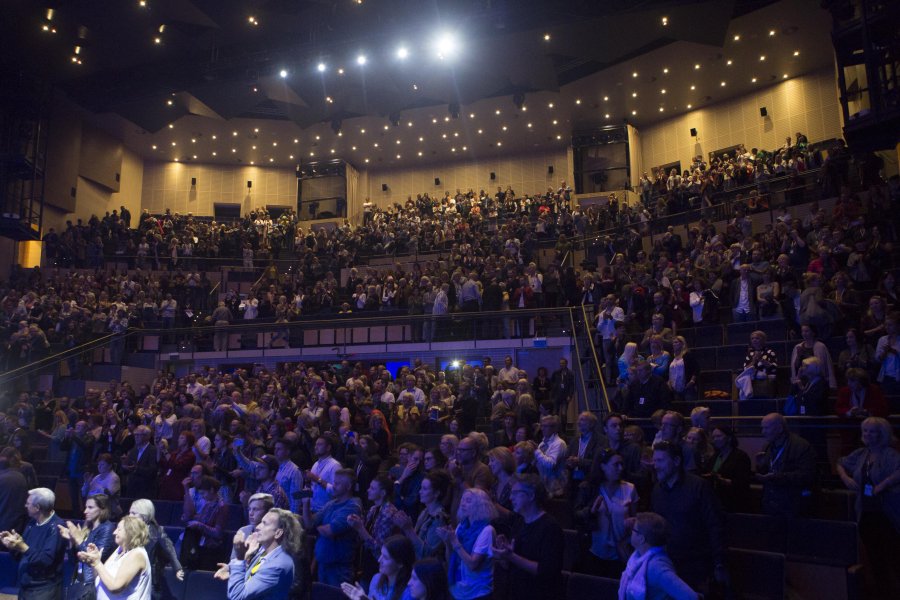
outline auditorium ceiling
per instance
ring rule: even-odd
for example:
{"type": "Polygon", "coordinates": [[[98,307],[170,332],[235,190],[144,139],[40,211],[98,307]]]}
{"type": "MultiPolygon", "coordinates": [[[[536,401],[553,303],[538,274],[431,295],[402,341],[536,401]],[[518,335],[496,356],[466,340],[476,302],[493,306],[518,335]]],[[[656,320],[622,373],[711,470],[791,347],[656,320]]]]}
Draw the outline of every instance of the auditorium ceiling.
{"type": "Polygon", "coordinates": [[[478,160],[497,155],[556,151],[570,144],[572,133],[629,121],[639,127],[832,65],[829,16],[816,0],[663,2],[652,0],[588,1],[486,0],[63,0],[53,3],[5,0],[0,28],[7,50],[2,56],[3,78],[25,73],[50,82],[91,114],[89,118],[147,159],[283,166],[337,157],[361,167],[385,168],[417,161],[478,160]]]}

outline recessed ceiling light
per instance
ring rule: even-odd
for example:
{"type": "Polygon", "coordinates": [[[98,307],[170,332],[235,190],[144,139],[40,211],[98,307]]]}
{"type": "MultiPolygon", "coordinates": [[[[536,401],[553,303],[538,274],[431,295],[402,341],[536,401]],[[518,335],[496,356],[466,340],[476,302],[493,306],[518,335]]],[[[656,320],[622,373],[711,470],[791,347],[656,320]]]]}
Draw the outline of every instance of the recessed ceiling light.
{"type": "Polygon", "coordinates": [[[751,80],[752,83],[756,83],[757,82],[757,78],[755,77],[754,76],[751,80]]]}
{"type": "Polygon", "coordinates": [[[289,155],[289,159],[292,160],[294,159],[294,155],[289,155]]]}
{"type": "Polygon", "coordinates": [[[320,62],[319,64],[318,62],[317,68],[318,72],[322,73],[326,71],[327,67],[325,63],[324,62],[320,62]]]}
{"type": "Polygon", "coordinates": [[[760,55],[759,59],[760,61],[764,61],[766,60],[766,56],[764,55],[760,55]]]}
{"type": "Polygon", "coordinates": [[[157,145],[153,144],[155,145],[152,145],[152,150],[156,150],[157,149],[157,145]]]}
{"type": "Polygon", "coordinates": [[[740,40],[740,36],[739,34],[735,34],[733,38],[734,41],[738,41],[740,40]]]}
{"type": "Polygon", "coordinates": [[[451,152],[456,152],[456,148],[455,147],[451,147],[451,152]]]}
{"type": "Polygon", "coordinates": [[[659,112],[664,112],[664,107],[659,107],[659,112]]]}
{"type": "Polygon", "coordinates": [[[343,136],[343,133],[340,129],[337,133],[338,138],[343,136]]]}
{"type": "Polygon", "coordinates": [[[406,59],[409,55],[409,50],[405,47],[400,46],[397,50],[396,54],[397,58],[401,59],[406,59]]]}
{"type": "Polygon", "coordinates": [[[281,69],[279,72],[280,77],[283,78],[287,78],[288,74],[288,71],[285,69],[281,69]]]}
{"type": "Polygon", "coordinates": [[[610,117],[610,116],[608,113],[603,116],[607,119],[611,118],[610,117]]]}
{"type": "Polygon", "coordinates": [[[361,65],[365,65],[367,61],[367,57],[364,55],[359,55],[356,60],[357,64],[363,66],[361,65]]]}
{"type": "Polygon", "coordinates": [[[315,154],[312,150],[310,153],[310,157],[314,157],[315,155],[315,154]]]}
{"type": "Polygon", "coordinates": [[[446,139],[447,138],[447,134],[445,133],[443,133],[442,136],[443,139],[446,139]]]}
{"type": "Polygon", "coordinates": [[[699,70],[701,67],[702,66],[698,63],[694,65],[695,70],[699,70]]]}
{"type": "Polygon", "coordinates": [[[257,149],[256,145],[253,145],[252,148],[252,150],[256,150],[257,149]]]}
{"type": "Polygon", "coordinates": [[[527,123],[527,127],[530,128],[532,128],[533,124],[531,123],[527,123]]]}
{"type": "Polygon", "coordinates": [[[389,126],[388,125],[384,125],[384,130],[388,130],[389,128],[389,126]]]}
{"type": "Polygon", "coordinates": [[[331,149],[330,152],[331,154],[335,154],[336,150],[335,152],[335,149],[331,149]]]}
{"type": "Polygon", "coordinates": [[[318,135],[316,135],[315,138],[316,141],[319,141],[320,140],[320,136],[318,135]]]}
{"type": "Polygon", "coordinates": [[[337,72],[339,75],[343,75],[344,74],[344,70],[343,68],[339,68],[337,71],[337,72]]]}
{"type": "Polygon", "coordinates": [[[495,112],[496,115],[500,115],[501,114],[501,110],[499,109],[498,108],[495,112]]]}
{"type": "Polygon", "coordinates": [[[467,150],[467,146],[462,146],[462,150],[465,151],[467,150]]]}
{"type": "Polygon", "coordinates": [[[633,72],[632,76],[634,77],[632,78],[637,78],[638,76],[638,72],[633,72]]]}
{"type": "Polygon", "coordinates": [[[412,127],[413,126],[413,122],[411,121],[409,121],[408,124],[409,127],[412,127]]]}
{"type": "Polygon", "coordinates": [[[259,133],[259,129],[258,128],[254,128],[254,133],[259,133]]]}
{"type": "Polygon", "coordinates": [[[357,149],[356,146],[353,146],[352,145],[351,150],[355,151],[357,149]]]}
{"type": "Polygon", "coordinates": [[[171,144],[173,147],[177,145],[178,144],[174,141],[172,142],[171,143],[171,144]]]}
{"type": "Polygon", "coordinates": [[[527,106],[523,105],[521,108],[521,109],[523,112],[527,111],[527,106]]]}
{"type": "Polygon", "coordinates": [[[783,75],[783,79],[787,79],[788,78],[788,74],[786,73],[784,74],[783,75]]]}
{"type": "Polygon", "coordinates": [[[174,162],[177,162],[175,163],[179,162],[179,158],[175,157],[177,158],[174,158],[174,162]]]}
{"type": "Polygon", "coordinates": [[[423,154],[423,152],[422,151],[418,151],[417,155],[420,156],[424,155],[423,154]]]}
{"type": "Polygon", "coordinates": [[[548,108],[554,108],[554,104],[555,103],[552,102],[548,103],[548,108]]]}
{"type": "Polygon", "coordinates": [[[731,66],[733,63],[734,62],[730,59],[726,61],[726,65],[729,66],[731,66]]]}
{"type": "Polygon", "coordinates": [[[174,124],[170,123],[169,125],[168,123],[168,128],[171,129],[175,128],[174,127],[174,124]]]}
{"type": "Polygon", "coordinates": [[[238,132],[237,131],[233,131],[233,137],[234,137],[238,136],[238,132]]]}
{"type": "Polygon", "coordinates": [[[196,138],[192,138],[191,141],[191,143],[196,143],[196,138]]]}
{"type": "Polygon", "coordinates": [[[432,121],[433,124],[436,124],[438,122],[437,118],[433,118],[432,121]]]}
{"type": "Polygon", "coordinates": [[[632,97],[636,98],[638,95],[636,91],[635,90],[632,94],[632,97]]]}
{"type": "Polygon", "coordinates": [[[232,153],[236,153],[237,151],[237,149],[236,148],[232,148],[232,153]]]}
{"type": "Polygon", "coordinates": [[[478,129],[477,132],[478,134],[482,134],[483,132],[483,130],[482,129],[478,129]]]}
{"type": "Polygon", "coordinates": [[[424,141],[424,137],[420,136],[419,138],[419,142],[423,142],[424,141]]]}
{"type": "Polygon", "coordinates": [[[213,151],[212,154],[212,156],[217,156],[217,152],[213,151]]]}
{"type": "Polygon", "coordinates": [[[365,158],[364,161],[365,163],[369,163],[369,159],[367,158],[365,158]]]}
{"type": "Polygon", "coordinates": [[[396,157],[398,160],[401,159],[401,155],[399,154],[397,154],[396,157]]]}
{"type": "Polygon", "coordinates": [[[299,143],[299,139],[295,138],[292,142],[296,144],[299,143]]]}
{"type": "Polygon", "coordinates": [[[793,56],[799,56],[800,53],[799,50],[795,50],[797,51],[794,51],[793,56]]]}
{"type": "MultiPolygon", "coordinates": [[[[168,106],[172,106],[173,105],[173,101],[171,100],[167,100],[167,104],[168,106]]],[[[77,60],[76,58],[75,60],[77,60]]],[[[74,57],[73,58],[74,60],[74,57]]]]}
{"type": "Polygon", "coordinates": [[[507,131],[508,127],[507,129],[507,126],[503,125],[505,126],[502,126],[502,130],[505,131],[507,131]]]}
{"type": "Polygon", "coordinates": [[[397,139],[396,142],[397,145],[401,144],[401,140],[397,139]]]}
{"type": "Polygon", "coordinates": [[[154,41],[154,43],[158,45],[161,44],[161,40],[162,41],[160,37],[155,37],[153,41],[154,41]]]}
{"type": "Polygon", "coordinates": [[[444,119],[445,122],[449,122],[450,118],[449,116],[445,116],[444,119]]]}
{"type": "Polygon", "coordinates": [[[379,145],[376,141],[373,145],[373,147],[378,148],[379,146],[379,145]]]}
{"type": "Polygon", "coordinates": [[[544,41],[549,41],[551,40],[551,36],[549,33],[545,33],[543,37],[544,41]]]}
{"type": "Polygon", "coordinates": [[[575,102],[576,105],[580,105],[581,103],[581,99],[576,99],[575,102]]]}
{"type": "Polygon", "coordinates": [[[215,140],[217,139],[217,137],[214,133],[214,135],[212,135],[212,139],[215,140]]]}
{"type": "Polygon", "coordinates": [[[366,131],[364,128],[360,130],[361,135],[366,133],[366,131]]]}
{"type": "Polygon", "coordinates": [[[720,84],[721,87],[725,87],[726,86],[726,82],[725,81],[721,81],[720,84]]]}
{"type": "MultiPolygon", "coordinates": [[[[558,120],[554,119],[552,122],[553,125],[557,125],[558,124],[558,120]]],[[[530,127],[530,124],[529,125],[530,127]]]]}
{"type": "Polygon", "coordinates": [[[475,113],[470,113],[469,116],[469,118],[475,118],[475,113]]]}
{"type": "Polygon", "coordinates": [[[662,24],[663,26],[667,26],[668,24],[668,17],[664,16],[661,19],[662,24]]]}
{"type": "Polygon", "coordinates": [[[663,73],[666,74],[668,74],[669,70],[667,67],[663,69],[663,73]]]}
{"type": "Polygon", "coordinates": [[[250,161],[250,165],[255,165],[255,161],[250,161]]]}
{"type": "Polygon", "coordinates": [[[664,88],[660,90],[661,95],[662,94],[666,94],[666,89],[664,88]]]}
{"type": "Polygon", "coordinates": [[[455,132],[453,133],[454,137],[459,137],[459,133],[457,132],[455,132]]]}
{"type": "Polygon", "coordinates": [[[499,147],[502,146],[502,142],[498,141],[496,145],[499,147]]]}
{"type": "Polygon", "coordinates": [[[770,30],[769,32],[769,36],[775,36],[776,32],[775,30],[770,30]]]}
{"type": "Polygon", "coordinates": [[[608,96],[604,96],[603,99],[604,101],[608,101],[609,99],[609,97],[608,96]]]}
{"type": "Polygon", "coordinates": [[[634,109],[632,112],[632,115],[636,115],[637,113],[636,109],[635,111],[634,109]]]}
{"type": "Polygon", "coordinates": [[[690,88],[693,92],[694,91],[696,87],[695,85],[691,85],[690,88]]]}
{"type": "Polygon", "coordinates": [[[561,135],[557,135],[556,138],[557,140],[561,140],[562,138],[562,136],[561,135]]]}
{"type": "Polygon", "coordinates": [[[271,163],[274,162],[274,158],[269,158],[269,162],[271,163]]]}

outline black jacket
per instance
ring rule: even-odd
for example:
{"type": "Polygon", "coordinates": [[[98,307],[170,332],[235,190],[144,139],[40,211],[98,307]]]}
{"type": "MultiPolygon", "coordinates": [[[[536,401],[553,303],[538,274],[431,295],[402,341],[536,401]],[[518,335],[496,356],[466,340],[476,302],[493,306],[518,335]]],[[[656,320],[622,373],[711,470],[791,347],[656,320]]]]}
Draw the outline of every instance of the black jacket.
{"type": "Polygon", "coordinates": [[[656,410],[668,408],[671,397],[670,391],[663,379],[652,374],[646,382],[635,381],[628,384],[627,393],[622,401],[621,411],[630,417],[641,418],[649,418],[656,410]]]}
{"type": "Polygon", "coordinates": [[[763,479],[762,509],[765,514],[780,516],[798,516],[802,511],[803,506],[810,497],[816,478],[816,454],[810,443],[796,434],[788,434],[782,445],[768,444],[764,450],[756,473],[763,475],[772,474],[771,478],[763,479]]]}

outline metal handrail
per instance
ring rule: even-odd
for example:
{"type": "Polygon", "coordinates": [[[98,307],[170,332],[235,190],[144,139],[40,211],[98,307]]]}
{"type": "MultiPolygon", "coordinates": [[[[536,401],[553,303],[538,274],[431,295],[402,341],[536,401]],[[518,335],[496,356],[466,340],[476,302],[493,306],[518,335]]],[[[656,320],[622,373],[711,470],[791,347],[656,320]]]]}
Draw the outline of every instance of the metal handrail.
{"type": "Polygon", "coordinates": [[[594,361],[594,365],[600,385],[604,404],[607,415],[612,411],[611,405],[606,388],[600,361],[598,357],[593,339],[586,309],[586,305],[581,305],[585,328],[587,332],[588,343],[590,347],[594,361]]]}
{"type": "Polygon", "coordinates": [[[74,347],[40,359],[36,361],[9,371],[0,374],[0,386],[2,384],[39,371],[45,368],[61,362],[65,360],[97,349],[116,339],[124,339],[140,332],[141,330],[134,328],[127,331],[124,335],[116,334],[109,334],[74,347]]]}
{"type": "Polygon", "coordinates": [[[573,307],[568,307],[570,323],[572,327],[572,338],[575,349],[576,359],[574,362],[577,364],[582,390],[582,397],[584,398],[585,408],[589,410],[588,401],[588,396],[583,367],[582,368],[581,354],[578,342],[578,337],[575,332],[575,320],[573,314],[573,307]]]}

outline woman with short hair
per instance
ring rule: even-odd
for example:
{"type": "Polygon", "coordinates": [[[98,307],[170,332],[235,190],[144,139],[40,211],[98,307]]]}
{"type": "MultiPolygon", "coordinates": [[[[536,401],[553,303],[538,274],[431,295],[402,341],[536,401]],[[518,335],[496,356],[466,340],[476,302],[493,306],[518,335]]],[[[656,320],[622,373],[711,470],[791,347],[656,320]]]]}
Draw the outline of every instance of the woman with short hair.
{"type": "Polygon", "coordinates": [[[149,538],[147,525],[142,519],[132,516],[125,516],[119,523],[114,532],[115,541],[118,546],[106,562],[101,561],[101,550],[91,542],[84,551],[78,553],[79,560],[93,568],[96,574],[98,600],[150,600],[152,584],[151,563],[145,548],[149,538]]]}
{"type": "Polygon", "coordinates": [[[673,564],[665,550],[669,535],[667,523],[663,517],[655,513],[646,512],[636,514],[631,533],[631,544],[635,549],[629,558],[621,577],[618,598],[622,600],[629,600],[641,598],[665,598],[675,600],[695,600],[700,597],[683,581],[677,575],[673,564]]]}
{"type": "Polygon", "coordinates": [[[129,516],[140,518],[148,527],[148,537],[145,547],[151,562],[153,597],[158,598],[162,596],[161,586],[164,566],[167,562],[175,572],[176,578],[180,581],[184,579],[184,572],[173,544],[163,529],[155,520],[155,508],[153,502],[147,499],[137,499],[132,502],[129,512],[129,516]]]}

